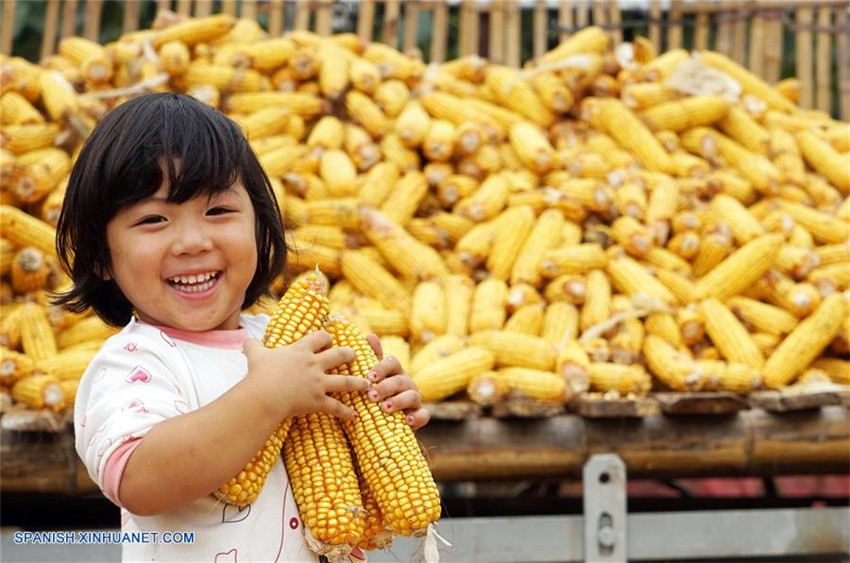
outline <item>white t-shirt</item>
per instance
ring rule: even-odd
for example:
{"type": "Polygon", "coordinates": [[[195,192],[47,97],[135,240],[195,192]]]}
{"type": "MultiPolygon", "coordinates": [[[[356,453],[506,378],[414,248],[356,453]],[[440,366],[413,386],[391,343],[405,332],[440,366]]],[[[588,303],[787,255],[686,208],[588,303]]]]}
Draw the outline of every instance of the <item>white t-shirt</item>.
{"type": "MultiPolygon", "coordinates": [[[[120,475],[138,440],[160,422],[207,405],[245,377],[248,363],[241,349],[245,338],[261,338],[269,317],[242,315],[239,329],[195,334],[156,327],[133,319],[121,332],[109,339],[95,357],[82,377],[75,404],[76,449],[86,466],[92,479],[112,501],[119,505],[117,494],[120,475]]],[[[123,559],[127,561],[205,561],[219,563],[258,561],[317,561],[317,557],[307,547],[302,526],[283,461],[279,459],[270,472],[263,489],[254,503],[241,510],[209,495],[161,515],[142,518],[121,508],[121,533],[158,532],[158,542],[151,541],[152,535],[135,534],[135,541],[122,541],[123,559]],[[194,533],[193,543],[165,543],[165,532],[194,533]]]]}

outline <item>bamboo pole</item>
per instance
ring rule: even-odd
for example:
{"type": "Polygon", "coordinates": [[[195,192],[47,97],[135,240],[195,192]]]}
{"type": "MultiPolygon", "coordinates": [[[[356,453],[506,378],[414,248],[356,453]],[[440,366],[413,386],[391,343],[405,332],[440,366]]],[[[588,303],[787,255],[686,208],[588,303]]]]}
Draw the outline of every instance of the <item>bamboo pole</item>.
{"type": "Polygon", "coordinates": [[[764,15],[767,21],[765,41],[764,58],[764,76],[767,82],[774,83],[780,79],[783,52],[784,34],[782,19],[783,11],[782,7],[771,7],[769,12],[764,15]]]}
{"type": "Polygon", "coordinates": [[[494,2],[490,4],[489,25],[489,47],[488,58],[492,61],[499,64],[504,63],[504,49],[505,45],[504,28],[504,5],[498,2],[494,2]]]}
{"type": "Polygon", "coordinates": [[[461,0],[459,16],[459,56],[466,56],[473,53],[473,40],[472,36],[473,32],[473,4],[476,0],[461,0]]]}
{"type": "Polygon", "coordinates": [[[141,3],[140,0],[127,0],[124,6],[123,23],[122,27],[123,29],[123,33],[129,33],[137,30],[139,25],[139,19],[141,3]]]}
{"type": "Polygon", "coordinates": [[[590,9],[589,2],[592,0],[577,0],[576,13],[576,23],[578,28],[583,28],[589,24],[589,17],[590,9]]]}
{"type": "Polygon", "coordinates": [[[702,51],[709,49],[709,30],[710,14],[705,11],[700,11],[696,17],[696,25],[694,37],[694,49],[702,51]]]}
{"type": "Polygon", "coordinates": [[[241,0],[241,6],[240,17],[248,19],[256,19],[257,13],[257,0],[241,0]]]}
{"type": "Polygon", "coordinates": [[[12,49],[15,24],[16,2],[15,0],[6,0],[3,4],[2,43],[0,48],[4,54],[10,54],[12,49]]]}
{"type": "Polygon", "coordinates": [[[432,34],[431,53],[430,61],[442,63],[446,60],[448,29],[448,6],[445,0],[439,0],[434,9],[432,34]]]}
{"type": "Polygon", "coordinates": [[[222,13],[231,15],[235,16],[237,13],[237,9],[236,0],[222,0],[222,13]]]}
{"type": "Polygon", "coordinates": [[[611,0],[609,4],[609,18],[612,25],[612,29],[611,33],[614,47],[617,47],[623,42],[622,17],[619,4],[616,0],[611,0]]]}
{"type": "Polygon", "coordinates": [[[103,4],[102,0],[88,0],[85,7],[85,17],[83,37],[99,43],[99,36],[101,25],[100,26],[103,4]]]}
{"type": "Polygon", "coordinates": [[[533,16],[533,57],[536,59],[540,58],[546,51],[548,47],[548,11],[546,5],[546,0],[535,0],[533,16]]]}
{"type": "Polygon", "coordinates": [[[322,36],[329,36],[332,32],[332,0],[320,0],[319,4],[316,11],[316,32],[322,36]]]}
{"type": "Polygon", "coordinates": [[[649,17],[650,15],[649,34],[649,39],[656,48],[657,52],[661,52],[663,50],[661,21],[662,15],[660,0],[650,0],[649,17]]]}
{"type": "Polygon", "coordinates": [[[574,25],[574,18],[572,2],[571,0],[561,0],[559,7],[559,18],[558,23],[560,30],[560,41],[563,42],[570,36],[570,32],[566,29],[572,29],[574,25]]]}
{"type": "Polygon", "coordinates": [[[816,37],[816,83],[817,87],[816,104],[817,109],[827,112],[831,111],[831,66],[832,59],[831,55],[832,35],[827,29],[832,26],[832,8],[827,6],[820,6],[818,10],[818,24],[819,30],[816,37]]]}
{"type": "Polygon", "coordinates": [[[840,119],[846,121],[850,121],[850,53],[847,52],[850,47],[850,32],[847,28],[850,23],[848,16],[847,6],[840,6],[836,15],[836,25],[843,30],[838,33],[836,41],[838,73],[840,102],[839,106],[840,112],[840,119]]]}
{"type": "Polygon", "coordinates": [[[670,50],[681,48],[683,41],[683,14],[680,0],[671,0],[669,15],[670,25],[668,32],[668,38],[667,49],[670,50]]]}
{"type": "Polygon", "coordinates": [[[357,30],[358,37],[364,42],[368,42],[372,40],[373,34],[375,7],[374,0],[363,0],[360,4],[358,13],[357,30]]]}
{"type": "Polygon", "coordinates": [[[521,16],[518,4],[512,1],[507,3],[506,23],[507,31],[506,35],[507,53],[507,64],[515,67],[519,67],[521,63],[521,16]]]}
{"type": "Polygon", "coordinates": [[[796,77],[801,80],[802,88],[800,106],[804,108],[811,108],[814,100],[813,83],[812,46],[812,34],[811,27],[813,23],[813,11],[811,7],[798,7],[796,11],[795,24],[801,27],[795,32],[796,52],[796,77]]]}
{"type": "Polygon", "coordinates": [[[187,17],[191,16],[192,6],[192,0],[177,0],[177,7],[176,11],[179,15],[187,17]]]}
{"type": "Polygon", "coordinates": [[[717,28],[715,46],[715,50],[727,56],[731,56],[732,48],[732,31],[731,18],[733,13],[731,9],[724,5],[724,8],[717,12],[717,28]]]}
{"type": "Polygon", "coordinates": [[[409,53],[418,48],[418,35],[420,8],[418,0],[409,0],[406,4],[403,47],[404,52],[409,53]]]}
{"type": "Polygon", "coordinates": [[[59,0],[48,0],[46,10],[44,29],[41,48],[40,59],[42,60],[55,53],[58,28],[59,4],[59,0]]]}
{"type": "Polygon", "coordinates": [[[65,0],[63,8],[61,32],[61,37],[66,37],[76,35],[76,17],[78,1],[76,0],[65,0]]]}
{"type": "Polygon", "coordinates": [[[752,20],[751,32],[749,44],[749,70],[760,77],[764,77],[764,61],[766,53],[765,48],[765,22],[761,11],[756,7],[752,20]]]}
{"type": "Polygon", "coordinates": [[[733,16],[732,31],[732,39],[733,59],[743,66],[746,66],[746,34],[747,30],[746,27],[747,21],[745,16],[742,12],[745,6],[743,2],[736,2],[736,12],[733,16]]]}
{"type": "Polygon", "coordinates": [[[299,30],[308,30],[310,23],[310,6],[308,2],[297,2],[296,14],[294,22],[294,29],[299,30]]]}
{"type": "Polygon", "coordinates": [[[608,17],[608,13],[606,4],[606,0],[592,0],[593,24],[596,25],[606,26],[609,22],[608,17]]]}
{"type": "Polygon", "coordinates": [[[213,4],[212,0],[196,0],[195,5],[194,14],[196,18],[206,17],[212,14],[213,4]]]}
{"type": "Polygon", "coordinates": [[[272,37],[277,37],[282,35],[284,27],[284,18],[285,14],[284,9],[284,0],[271,0],[269,15],[269,32],[272,37]]]}
{"type": "Polygon", "coordinates": [[[387,44],[395,48],[398,48],[399,38],[400,8],[400,4],[399,0],[387,0],[385,6],[383,32],[383,36],[382,41],[387,44]]]}

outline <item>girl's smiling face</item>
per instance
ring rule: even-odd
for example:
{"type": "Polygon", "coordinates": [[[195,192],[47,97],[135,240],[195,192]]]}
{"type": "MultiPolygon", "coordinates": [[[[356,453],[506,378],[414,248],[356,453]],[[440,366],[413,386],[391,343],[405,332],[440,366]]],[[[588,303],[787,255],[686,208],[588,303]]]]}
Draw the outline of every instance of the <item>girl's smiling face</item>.
{"type": "Polygon", "coordinates": [[[224,191],[210,195],[202,194],[183,203],[167,202],[168,188],[166,180],[153,196],[121,209],[109,222],[106,230],[111,263],[107,276],[115,282],[134,307],[139,318],[147,323],[195,332],[238,328],[239,318],[246,291],[255,275],[258,260],[254,209],[248,193],[239,181],[224,191]]]}

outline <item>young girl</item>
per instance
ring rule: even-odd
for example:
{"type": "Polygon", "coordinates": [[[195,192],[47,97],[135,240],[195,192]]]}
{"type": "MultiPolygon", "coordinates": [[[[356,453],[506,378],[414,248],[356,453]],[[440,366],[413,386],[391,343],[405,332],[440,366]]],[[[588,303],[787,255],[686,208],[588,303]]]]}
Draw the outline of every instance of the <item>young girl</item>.
{"type": "MultiPolygon", "coordinates": [[[[429,421],[418,391],[396,360],[387,357],[376,365],[369,380],[325,373],[355,357],[351,348],[332,348],[328,333],[316,332],[287,347],[267,350],[259,343],[269,316],[241,314],[262,295],[286,262],[286,248],[279,210],[268,179],[237,125],[221,113],[189,97],[171,93],[146,95],[126,102],[104,117],[87,141],[72,172],[56,234],[59,257],[75,286],[57,301],[77,313],[91,307],[106,322],[124,329],[105,343],[82,377],[75,405],[76,448],[92,478],[111,501],[121,507],[122,532],[158,532],[127,537],[123,543],[124,560],[158,561],[316,561],[304,542],[304,533],[282,460],[277,460],[256,502],[241,510],[218,500],[210,493],[234,477],[261,447],[284,418],[322,411],[347,419],[357,415],[328,393],[362,390],[389,412],[403,409],[414,429],[429,421]],[[194,532],[192,543],[175,543],[165,532],[194,532]]],[[[380,359],[380,344],[372,334],[369,339],[380,359]]]]}

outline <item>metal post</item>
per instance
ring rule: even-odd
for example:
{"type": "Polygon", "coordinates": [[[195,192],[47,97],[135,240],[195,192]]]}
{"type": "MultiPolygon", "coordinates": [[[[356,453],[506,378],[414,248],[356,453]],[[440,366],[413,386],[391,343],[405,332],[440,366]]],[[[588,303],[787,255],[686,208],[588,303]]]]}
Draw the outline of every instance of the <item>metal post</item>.
{"type": "Polygon", "coordinates": [[[627,512],[626,467],[623,461],[615,454],[598,454],[592,456],[583,467],[584,509],[584,561],[591,562],[627,563],[627,512]]]}

